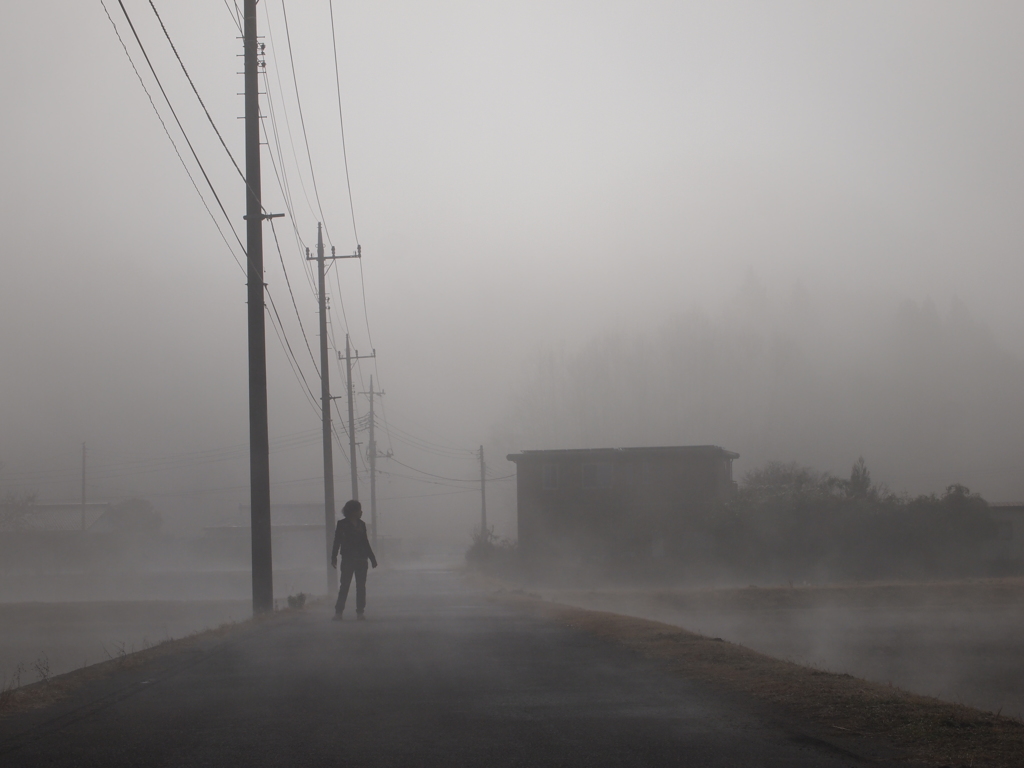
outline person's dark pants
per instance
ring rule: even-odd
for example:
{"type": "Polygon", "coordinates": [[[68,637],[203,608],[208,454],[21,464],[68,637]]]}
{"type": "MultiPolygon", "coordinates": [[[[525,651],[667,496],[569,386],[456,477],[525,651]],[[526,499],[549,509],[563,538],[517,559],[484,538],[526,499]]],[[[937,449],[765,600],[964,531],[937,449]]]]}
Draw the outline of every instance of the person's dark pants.
{"type": "Polygon", "coordinates": [[[340,613],[344,610],[351,582],[354,574],[356,583],[356,613],[362,615],[364,611],[366,602],[366,580],[368,568],[368,562],[365,558],[361,560],[348,561],[342,560],[340,568],[340,587],[335,607],[336,613],[340,613]]]}

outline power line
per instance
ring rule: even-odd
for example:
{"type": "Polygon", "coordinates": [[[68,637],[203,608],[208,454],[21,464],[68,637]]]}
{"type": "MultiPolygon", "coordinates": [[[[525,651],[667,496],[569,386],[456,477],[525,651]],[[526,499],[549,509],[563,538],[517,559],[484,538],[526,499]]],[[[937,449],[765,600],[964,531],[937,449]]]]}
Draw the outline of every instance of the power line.
{"type": "Polygon", "coordinates": [[[285,4],[284,0],[281,0],[282,10],[286,32],[286,39],[291,69],[302,131],[306,149],[314,192],[321,220],[324,224],[324,231],[330,243],[330,237],[319,196],[315,176],[304,119],[293,56],[285,4]]]}
{"type": "MultiPolygon", "coordinates": [[[[368,317],[364,277],[363,272],[362,260],[360,259],[359,267],[360,271],[360,279],[362,300],[363,306],[364,320],[366,325],[369,343],[373,346],[372,337],[368,317]]],[[[377,372],[375,366],[375,374],[377,372]]]]}
{"type": "Polygon", "coordinates": [[[444,458],[454,460],[472,460],[472,457],[464,454],[434,449],[420,444],[414,441],[405,439],[399,434],[394,437],[396,441],[421,452],[428,453],[444,458]]]}
{"type": "MultiPolygon", "coordinates": [[[[148,67],[157,84],[164,99],[182,135],[208,186],[216,201],[218,206],[241,249],[248,261],[248,254],[246,254],[246,250],[233,226],[224,206],[204,167],[181,122],[158,76],[145,48],[123,3],[122,0],[118,0],[118,4],[120,8],[145,59],[148,67]]],[[[306,396],[308,396],[315,412],[319,415],[319,409],[313,396],[292,348],[286,332],[284,326],[268,288],[266,293],[269,303],[268,314],[271,319],[271,324],[286,354],[286,358],[293,371],[300,380],[300,384],[306,396]],[[274,321],[276,316],[276,325],[274,321]],[[269,310],[273,310],[271,314],[269,310]]],[[[118,39],[125,51],[134,70],[149,98],[152,105],[170,140],[171,137],[163,121],[146,87],[133,63],[125,45],[105,5],[101,0],[101,4],[117,35],[118,39]]],[[[245,274],[247,272],[238,261],[238,260],[223,234],[214,217],[214,221],[217,227],[236,262],[245,274]]],[[[178,57],[179,63],[182,67],[192,86],[195,94],[202,105],[202,101],[196,89],[182,63],[180,57],[178,57]]],[[[186,171],[198,193],[198,188],[187,167],[185,166],[186,171]]],[[[161,20],[161,25],[164,29],[165,35],[167,35],[169,42],[174,50],[174,46],[161,20]]],[[[182,163],[184,165],[183,157],[177,152],[177,148],[172,139],[171,140],[172,144],[182,163]]],[[[159,15],[151,2],[151,6],[159,19],[159,15]]],[[[220,138],[220,135],[211,119],[211,123],[220,138]]],[[[222,144],[227,151],[226,145],[221,137],[222,144]]],[[[212,213],[207,205],[206,207],[212,218],[212,213]]],[[[202,198],[205,206],[205,200],[200,193],[201,200],[202,198]]],[[[289,284],[289,291],[291,294],[290,282],[289,284]]],[[[207,117],[210,117],[207,110],[207,117]]],[[[307,348],[309,347],[307,338],[307,348]]],[[[231,161],[234,163],[233,156],[231,161]]],[[[287,281],[287,272],[286,274],[286,283],[287,281]]],[[[203,106],[205,112],[205,104],[203,106]]],[[[176,57],[177,52],[175,48],[176,57]]],[[[230,151],[228,152],[230,158],[230,151]]],[[[237,164],[235,165],[237,171],[237,164]]]]}
{"type": "Polygon", "coordinates": [[[444,497],[478,492],[474,489],[444,492],[396,496],[382,497],[378,500],[384,501],[393,500],[401,500],[432,497],[444,497]]]}
{"type": "MultiPolygon", "coordinates": [[[[451,488],[461,489],[464,486],[453,485],[449,483],[406,475],[401,473],[396,473],[392,471],[378,469],[378,472],[389,477],[396,477],[420,483],[429,484],[451,488]]],[[[479,492],[475,489],[466,489],[470,492],[479,492]]]]}
{"type": "Polygon", "coordinates": [[[236,4],[233,11],[231,5],[228,0],[224,0],[224,4],[240,34],[244,34],[239,12],[236,4]]]}
{"type": "MultiPolygon", "coordinates": [[[[176,47],[153,1],[148,1],[181,68],[217,137],[239,175],[247,183],[245,177],[234,158],[209,112],[176,47]]],[[[297,74],[295,68],[285,4],[282,0],[282,11],[285,24],[289,57],[300,120],[314,191],[319,211],[323,217],[322,205],[319,196],[307,133],[304,121],[304,116],[301,105],[301,98],[297,83],[297,74]]],[[[352,217],[354,233],[358,244],[358,236],[354,212],[354,205],[351,193],[351,188],[344,134],[343,114],[340,93],[340,74],[338,68],[336,40],[333,17],[333,4],[330,9],[332,28],[332,40],[334,51],[334,57],[336,80],[336,87],[339,110],[339,123],[341,130],[344,159],[346,174],[346,181],[350,203],[350,213],[352,217]]],[[[140,46],[153,74],[156,79],[178,125],[186,139],[192,152],[215,196],[220,204],[219,198],[198,158],[198,157],[177,117],[148,57],[125,9],[122,2],[118,0],[140,46]]],[[[304,341],[315,369],[317,369],[315,357],[312,353],[308,338],[303,326],[286,267],[275,230],[271,221],[275,243],[284,274],[286,283],[304,341]]],[[[289,342],[283,323],[271,297],[272,308],[280,331],[279,339],[283,344],[295,365],[294,369],[299,375],[306,391],[310,390],[289,342]]],[[[372,344],[365,297],[365,283],[362,266],[360,263],[360,275],[364,315],[366,323],[368,336],[372,344]]],[[[280,176],[278,176],[278,182],[287,205],[291,208],[290,197],[280,176]]],[[[301,237],[298,233],[293,210],[291,210],[293,227],[296,231],[297,238],[301,244],[301,237]]],[[[266,75],[264,79],[267,85],[268,105],[271,101],[269,85],[266,75]]],[[[342,304],[342,310],[344,316],[344,307],[339,284],[339,300],[342,304]]],[[[277,143],[279,157],[281,155],[279,139],[277,143]]],[[[274,168],[277,176],[277,168],[271,157],[274,168]]],[[[327,233],[327,225],[325,221],[324,228],[327,233]]],[[[222,212],[227,216],[221,204],[222,212]]],[[[277,136],[277,132],[275,127],[275,139],[277,136]]],[[[282,174],[285,170],[282,165],[282,174]]],[[[346,318],[346,327],[349,325],[346,318]]],[[[359,373],[362,379],[360,366],[359,373]]]]}
{"type": "MultiPolygon", "coordinates": [[[[269,155],[276,180],[283,196],[285,207],[288,212],[297,247],[301,254],[303,247],[303,242],[298,235],[293,208],[289,197],[289,193],[285,191],[287,180],[282,183],[281,173],[285,172],[283,166],[279,174],[277,163],[274,158],[274,153],[270,150],[269,155]]],[[[307,283],[313,292],[315,298],[315,290],[309,282],[309,272],[304,267],[303,272],[307,279],[307,283]]],[[[263,126],[264,135],[268,140],[268,146],[270,136],[267,132],[265,126],[263,126]]],[[[278,243],[278,249],[280,253],[280,247],[278,243]]]]}
{"type": "MultiPolygon", "coordinates": [[[[334,66],[336,78],[336,87],[339,118],[346,182],[350,206],[350,210],[354,236],[357,246],[360,242],[357,229],[350,179],[346,145],[340,86],[340,79],[333,10],[333,0],[329,0],[329,6],[331,23],[333,54],[334,52],[334,66]]],[[[364,308],[365,306],[365,290],[364,292],[364,308]]]]}
{"type": "Polygon", "coordinates": [[[392,456],[390,459],[401,466],[424,475],[442,480],[453,482],[458,482],[475,483],[479,480],[473,479],[468,479],[451,478],[424,471],[406,464],[396,459],[392,456]]]}
{"type": "MultiPolygon", "coordinates": [[[[274,106],[268,75],[264,71],[269,108],[272,124],[274,128],[274,139],[281,165],[280,174],[278,174],[277,163],[273,162],[273,152],[271,157],[275,172],[293,222],[293,229],[301,252],[302,240],[299,233],[291,198],[287,183],[287,173],[281,148],[279,131],[277,127],[276,110],[274,106]]],[[[320,203],[310,151],[304,123],[304,116],[302,111],[300,94],[297,84],[297,75],[292,54],[289,29],[283,0],[282,1],[282,10],[284,17],[293,80],[300,117],[314,190],[319,208],[320,203]]],[[[337,296],[347,334],[348,330],[347,315],[341,290],[337,272],[335,272],[336,284],[338,288],[337,296]]],[[[312,293],[316,297],[316,290],[312,284],[312,278],[308,270],[308,265],[303,258],[304,273],[312,293]]],[[[329,316],[332,345],[337,349],[333,321],[333,317],[329,316]]],[[[289,131],[289,140],[291,141],[291,131],[286,108],[284,108],[286,126],[289,131]]],[[[268,32],[273,46],[272,30],[269,24],[269,10],[268,13],[268,32]]],[[[292,152],[298,166],[298,160],[295,154],[294,143],[292,142],[292,152]]],[[[272,48],[272,52],[276,60],[276,49],[272,48]]],[[[312,208],[307,193],[306,197],[307,203],[312,208]]],[[[280,91],[280,78],[278,73],[278,86],[280,91]]],[[[300,184],[303,179],[300,168],[300,184]]],[[[323,228],[328,232],[326,221],[323,228]]],[[[362,378],[360,367],[359,369],[360,379],[362,378]]],[[[305,194],[305,187],[303,182],[303,190],[305,194]]]]}
{"type": "MultiPolygon", "coordinates": [[[[299,112],[300,120],[307,157],[315,196],[323,224],[325,233],[330,241],[329,229],[323,213],[318,191],[318,186],[316,182],[314,166],[311,157],[311,152],[308,140],[308,136],[304,121],[304,114],[301,105],[301,98],[299,89],[297,83],[297,73],[295,68],[292,47],[290,39],[290,28],[288,23],[285,2],[282,0],[281,6],[286,32],[286,41],[289,55],[289,59],[297,105],[299,112]]],[[[341,310],[345,328],[347,334],[349,330],[349,325],[347,319],[347,313],[345,309],[343,294],[340,287],[340,279],[336,270],[335,272],[335,278],[337,289],[337,297],[341,310]]],[[[331,318],[330,327],[333,347],[337,349],[333,325],[333,318],[331,318]]],[[[287,110],[285,110],[285,115],[286,123],[289,128],[289,136],[291,136],[290,125],[287,119],[287,110]]],[[[357,369],[362,384],[361,365],[357,369]]],[[[292,144],[293,154],[294,156],[294,144],[292,144]]],[[[269,84],[266,91],[270,92],[269,84]]],[[[284,170],[282,159],[282,171],[284,170]]],[[[268,22],[268,32],[270,28],[268,22]]],[[[279,140],[278,141],[278,147],[280,147],[279,140]]],[[[309,202],[307,194],[307,204],[309,202]]]]}
{"type": "Polygon", "coordinates": [[[476,457],[476,452],[469,449],[455,447],[434,442],[417,436],[394,425],[394,429],[398,436],[399,441],[404,442],[425,451],[437,453],[440,455],[447,455],[451,458],[465,458],[467,459],[476,457]]]}
{"type": "Polygon", "coordinates": [[[441,450],[445,450],[456,454],[468,456],[472,456],[476,453],[470,449],[467,449],[432,441],[425,438],[421,438],[407,430],[402,429],[397,426],[393,426],[395,430],[400,436],[404,436],[415,441],[441,450]]]}
{"type": "MultiPolygon", "coordinates": [[[[305,243],[301,236],[295,214],[295,210],[282,151],[269,78],[264,68],[264,80],[266,91],[268,108],[273,134],[268,132],[265,124],[261,125],[269,147],[272,134],[277,153],[279,159],[275,160],[273,148],[269,153],[274,174],[281,192],[285,206],[288,212],[293,234],[300,256],[304,251],[305,243]],[[280,163],[280,171],[277,164],[280,163]]],[[[303,266],[303,271],[312,294],[316,297],[316,289],[313,285],[312,276],[305,259],[301,259],[303,266]]]]}
{"type": "Polygon", "coordinates": [[[248,187],[248,181],[233,156],[216,125],[185,66],[172,40],[166,27],[155,6],[153,0],[149,0],[150,5],[181,68],[217,137],[239,175],[248,187]]]}
{"type": "MultiPolygon", "coordinates": [[[[251,487],[248,485],[223,487],[217,488],[199,489],[181,492],[168,492],[147,494],[147,496],[154,498],[166,498],[185,497],[195,495],[205,495],[246,490],[251,487]]],[[[310,477],[287,480],[271,481],[271,487],[277,487],[312,482],[318,480],[322,480],[322,477],[310,477]]]]}
{"type": "MultiPolygon", "coordinates": [[[[301,252],[303,246],[303,242],[297,225],[289,186],[287,182],[287,173],[280,141],[275,112],[271,95],[271,91],[269,79],[265,70],[264,77],[268,99],[268,105],[271,119],[271,123],[274,131],[274,140],[281,165],[280,174],[278,172],[277,163],[274,163],[273,152],[270,153],[273,168],[285,202],[286,207],[289,212],[296,243],[301,252]]],[[[337,420],[332,420],[331,429],[334,437],[342,454],[345,458],[346,462],[348,461],[348,455],[344,445],[344,441],[338,433],[337,426],[337,420]]],[[[278,240],[274,231],[275,241],[284,272],[289,285],[289,290],[296,313],[297,317],[299,317],[294,295],[291,291],[290,282],[287,277],[287,271],[285,267],[278,240]]],[[[303,258],[303,266],[308,282],[310,278],[307,268],[306,260],[303,258]]],[[[312,354],[308,340],[303,329],[303,336],[305,340],[307,348],[312,358],[312,354]]],[[[315,297],[317,293],[310,282],[309,286],[315,297]]],[[[264,125],[264,132],[266,136],[266,129],[264,125]]],[[[301,319],[298,320],[301,328],[301,319]]],[[[314,361],[314,367],[316,367],[315,359],[314,361]]]]}
{"type": "MultiPolygon", "coordinates": [[[[160,113],[125,44],[104,2],[100,0],[101,5],[115,32],[121,46],[161,125],[192,185],[203,204],[218,232],[239,268],[244,274],[245,270],[227,239],[220,225],[201,192],[190,170],[184,160],[160,113]]],[[[237,240],[238,236],[231,228],[237,240]]],[[[244,255],[244,245],[242,249],[244,255]]]]}
{"type": "MultiPolygon", "coordinates": [[[[294,144],[293,133],[291,128],[287,110],[282,102],[282,109],[284,113],[285,123],[288,133],[289,142],[296,168],[299,172],[300,186],[311,214],[316,218],[304,181],[294,144]]],[[[280,68],[277,64],[276,51],[270,18],[269,7],[265,4],[264,8],[267,25],[267,31],[271,44],[271,53],[274,59],[275,76],[277,80],[279,92],[284,100],[284,92],[280,76],[280,68]]],[[[270,94],[269,84],[266,91],[270,94]]],[[[282,156],[281,161],[284,167],[284,161],[282,156]]]]}
{"type": "Polygon", "coordinates": [[[187,144],[222,213],[229,224],[244,254],[245,248],[233,226],[224,206],[201,162],[179,119],[143,45],[122,1],[117,1],[141,50],[148,66],[187,144]]]}
{"type": "MultiPolygon", "coordinates": [[[[290,344],[284,331],[280,323],[280,319],[275,307],[272,315],[268,310],[268,316],[274,329],[280,344],[285,352],[286,359],[297,378],[303,391],[309,398],[308,402],[312,405],[314,412],[319,415],[320,411],[315,399],[304,376],[299,368],[290,344]],[[277,314],[277,321],[275,324],[274,317],[277,314]]],[[[267,294],[269,299],[269,291],[267,294]]]]}
{"type": "MultiPolygon", "coordinates": [[[[241,458],[247,453],[248,444],[234,444],[227,446],[124,461],[94,463],[90,478],[105,478],[172,470],[195,465],[217,463],[241,458]]],[[[6,473],[10,479],[8,483],[19,485],[29,485],[34,483],[53,484],[78,480],[81,471],[77,468],[55,472],[49,470],[6,473]]],[[[286,434],[270,442],[271,450],[275,452],[290,450],[315,442],[318,438],[319,430],[306,430],[301,432],[286,434]]]]}
{"type": "MultiPolygon", "coordinates": [[[[329,0],[329,7],[331,26],[337,101],[338,105],[339,122],[347,191],[350,205],[350,212],[354,237],[358,249],[360,242],[354,209],[354,201],[352,193],[344,125],[344,121],[340,85],[340,75],[336,39],[336,30],[333,11],[333,0],[329,0]]],[[[363,265],[360,258],[359,269],[361,293],[363,308],[364,320],[366,325],[368,341],[372,349],[374,347],[368,316],[363,265]]],[[[386,413],[382,408],[382,415],[386,432],[390,442],[391,436],[387,424],[386,413]]],[[[374,358],[374,371],[379,383],[380,377],[377,362],[374,358]]],[[[346,318],[346,329],[348,324],[346,318]]]]}
{"type": "MultiPolygon", "coordinates": [[[[338,270],[335,268],[334,273],[339,302],[342,314],[342,318],[346,334],[348,334],[350,329],[347,319],[347,315],[344,304],[343,296],[340,285],[340,279],[338,270]]],[[[337,346],[335,342],[335,347],[337,350],[337,346]]],[[[361,258],[359,260],[361,264],[361,258]]]]}
{"type": "Polygon", "coordinates": [[[314,367],[319,377],[319,370],[314,356],[311,350],[311,346],[304,328],[294,295],[291,287],[289,278],[272,219],[269,220],[276,248],[284,275],[287,287],[304,341],[314,367]]]}

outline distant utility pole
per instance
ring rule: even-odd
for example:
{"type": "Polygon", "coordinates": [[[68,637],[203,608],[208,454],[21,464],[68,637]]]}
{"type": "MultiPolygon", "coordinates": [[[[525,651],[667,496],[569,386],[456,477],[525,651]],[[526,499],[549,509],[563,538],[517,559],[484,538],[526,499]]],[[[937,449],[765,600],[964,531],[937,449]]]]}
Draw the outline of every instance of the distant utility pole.
{"type": "MultiPolygon", "coordinates": [[[[349,335],[346,333],[346,348],[345,352],[347,387],[348,415],[348,425],[350,452],[351,488],[352,492],[351,499],[359,500],[358,489],[357,463],[354,416],[354,390],[352,382],[352,360],[375,358],[375,350],[369,355],[359,355],[357,349],[353,356],[350,344],[349,335]]],[[[357,254],[361,252],[357,247],[357,254]]]]}
{"type": "Polygon", "coordinates": [[[363,393],[369,395],[369,445],[368,452],[370,468],[370,499],[371,521],[371,532],[373,547],[377,546],[377,533],[376,488],[375,479],[377,458],[389,458],[393,455],[390,450],[385,454],[378,454],[375,438],[375,420],[374,395],[384,395],[384,391],[374,392],[373,378],[371,375],[369,392],[363,393]]]}
{"type": "Polygon", "coordinates": [[[243,0],[243,16],[246,174],[247,270],[249,390],[251,529],[253,611],[257,614],[273,611],[273,583],[271,537],[269,455],[265,329],[265,309],[262,230],[263,213],[261,199],[260,153],[259,60],[260,45],[257,34],[257,0],[243,0]]]}
{"type": "Polygon", "coordinates": [[[482,444],[479,449],[480,475],[481,499],[481,536],[485,537],[487,533],[486,496],[485,484],[486,480],[486,466],[484,458],[484,450],[482,444]]]}
{"type": "Polygon", "coordinates": [[[80,524],[82,532],[86,530],[86,443],[82,442],[82,462],[81,485],[81,495],[80,524]]]}
{"type": "Polygon", "coordinates": [[[322,233],[322,223],[318,223],[317,252],[316,257],[311,257],[307,247],[306,252],[306,259],[317,261],[318,281],[321,393],[323,460],[324,470],[324,501],[325,523],[325,561],[328,596],[335,587],[334,569],[331,565],[331,559],[335,521],[335,507],[333,449],[331,421],[331,398],[330,391],[327,322],[327,303],[325,281],[325,264],[326,258],[333,260],[340,258],[358,258],[358,253],[347,256],[336,255],[332,246],[331,256],[325,257],[322,233]]]}

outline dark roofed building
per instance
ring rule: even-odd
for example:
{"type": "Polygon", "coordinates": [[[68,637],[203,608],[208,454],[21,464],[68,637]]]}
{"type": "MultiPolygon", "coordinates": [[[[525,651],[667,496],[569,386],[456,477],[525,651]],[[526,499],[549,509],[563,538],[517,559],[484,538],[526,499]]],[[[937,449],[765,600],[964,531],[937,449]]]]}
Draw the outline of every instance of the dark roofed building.
{"type": "Polygon", "coordinates": [[[994,502],[989,504],[988,511],[996,526],[996,537],[991,546],[992,554],[996,559],[1007,562],[1024,563],[1024,502],[994,502]]]}
{"type": "Polygon", "coordinates": [[[641,448],[541,450],[526,451],[506,457],[517,464],[517,500],[519,548],[525,559],[572,556],[587,560],[658,555],[659,551],[673,549],[687,518],[708,505],[726,499],[733,491],[732,462],[740,456],[715,445],[641,448]]]}

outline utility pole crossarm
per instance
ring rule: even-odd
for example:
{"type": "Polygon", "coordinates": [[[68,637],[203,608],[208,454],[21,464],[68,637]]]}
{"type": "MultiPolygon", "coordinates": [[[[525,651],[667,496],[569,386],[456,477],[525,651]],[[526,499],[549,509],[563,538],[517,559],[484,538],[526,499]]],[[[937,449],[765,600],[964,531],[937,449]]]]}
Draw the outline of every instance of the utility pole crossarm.
{"type": "Polygon", "coordinates": [[[319,258],[332,259],[350,259],[354,258],[359,259],[361,258],[361,246],[358,246],[355,252],[351,254],[336,254],[334,245],[331,248],[331,255],[322,257],[320,256],[309,256],[309,250],[307,247],[306,260],[318,260],[319,258]]]}

